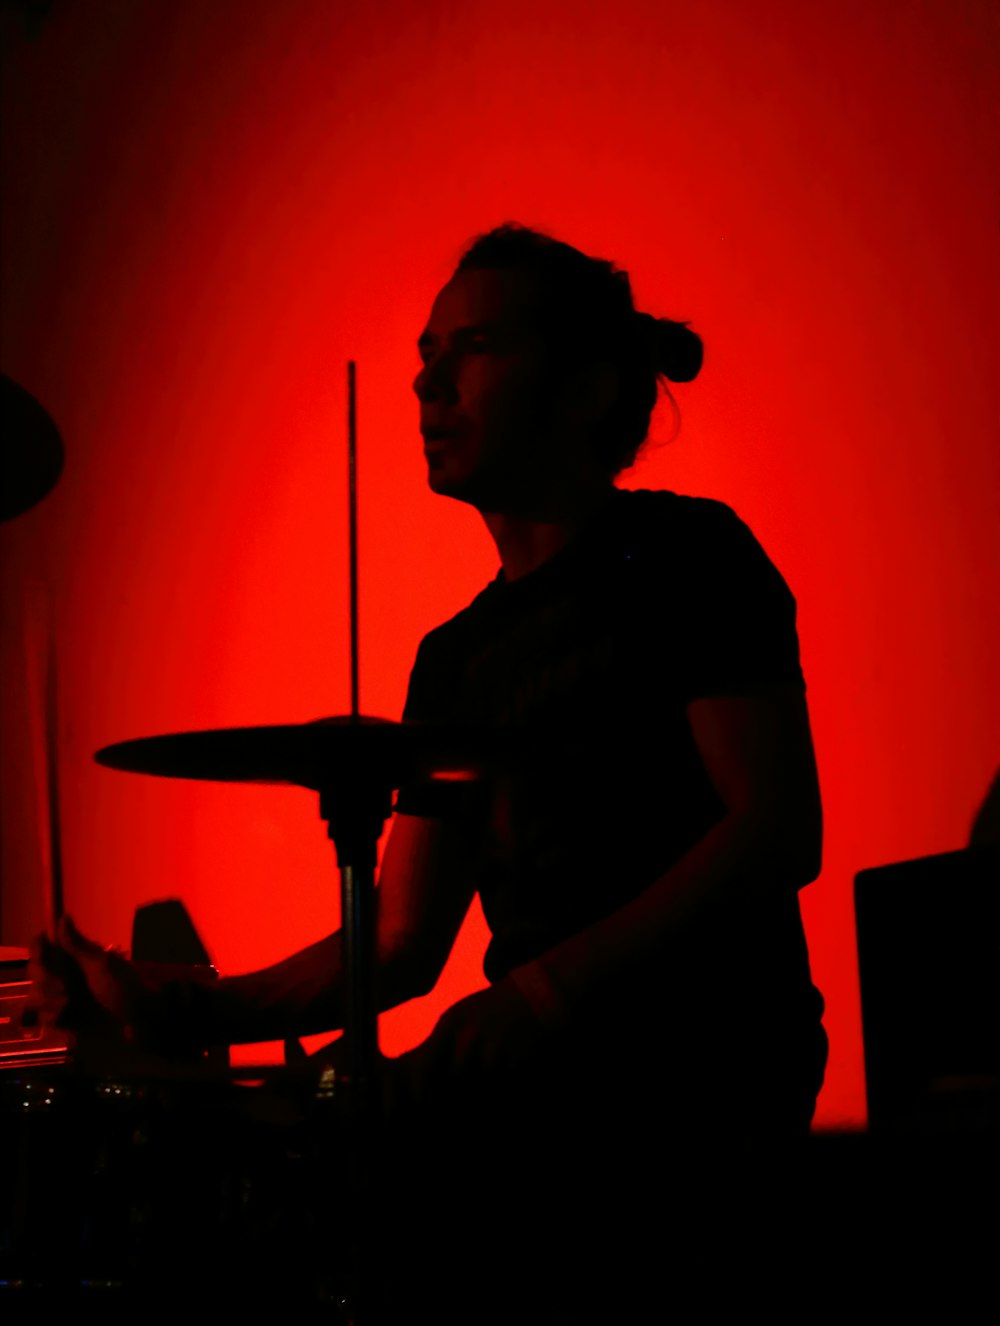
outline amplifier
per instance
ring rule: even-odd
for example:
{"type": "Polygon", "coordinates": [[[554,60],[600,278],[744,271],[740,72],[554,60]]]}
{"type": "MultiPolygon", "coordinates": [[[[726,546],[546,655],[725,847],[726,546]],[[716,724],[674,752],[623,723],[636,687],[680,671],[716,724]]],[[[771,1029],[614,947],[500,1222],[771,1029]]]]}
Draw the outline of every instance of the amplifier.
{"type": "Polygon", "coordinates": [[[859,871],[854,883],[869,1122],[871,1130],[917,1132],[1000,1131],[1000,849],[982,846],[859,871]]]}

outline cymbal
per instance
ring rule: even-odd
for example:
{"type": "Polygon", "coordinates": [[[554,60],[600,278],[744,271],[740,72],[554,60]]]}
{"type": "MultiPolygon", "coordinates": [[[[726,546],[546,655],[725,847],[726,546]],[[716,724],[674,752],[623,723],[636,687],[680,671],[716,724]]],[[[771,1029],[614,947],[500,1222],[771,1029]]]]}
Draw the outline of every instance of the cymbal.
{"type": "Polygon", "coordinates": [[[0,521],[8,520],[29,510],[43,499],[56,485],[64,465],[64,447],[57,428],[50,416],[33,396],[4,374],[0,374],[0,521]]]}
{"type": "Polygon", "coordinates": [[[352,780],[373,779],[394,788],[417,776],[451,781],[471,781],[485,772],[486,765],[498,754],[496,734],[429,724],[397,723],[375,717],[329,717],[305,724],[221,729],[175,733],[130,740],[98,750],[95,760],[105,767],[125,771],[196,780],[298,785],[319,790],[346,776],[352,780]]]}

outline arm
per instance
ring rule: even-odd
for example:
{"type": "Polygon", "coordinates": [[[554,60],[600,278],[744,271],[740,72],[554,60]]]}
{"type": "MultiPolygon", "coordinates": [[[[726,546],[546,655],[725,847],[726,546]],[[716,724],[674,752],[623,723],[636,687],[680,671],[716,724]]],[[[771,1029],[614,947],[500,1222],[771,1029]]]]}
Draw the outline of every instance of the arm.
{"type": "Polygon", "coordinates": [[[725,814],[675,865],[630,903],[552,949],[527,968],[518,983],[541,992],[550,990],[553,1005],[572,1002],[595,985],[614,980],[617,973],[662,951],[717,908],[753,900],[755,890],[799,889],[820,873],[822,818],[817,774],[804,694],[798,687],[780,686],[743,696],[723,696],[694,700],[687,708],[688,717],[702,761],[726,809],[725,814]]]}
{"type": "MultiPolygon", "coordinates": [[[[68,920],[63,923],[58,944],[40,938],[33,951],[33,1009],[35,1016],[101,1039],[129,1036],[152,1047],[182,1049],[201,1044],[248,1042],[337,1029],[341,1024],[341,946],[339,932],[266,969],[211,982],[186,978],[165,980],[155,964],[132,963],[86,938],[68,920]]],[[[376,943],[380,1008],[388,1008],[431,990],[441,970],[473,896],[472,872],[461,826],[447,820],[398,815],[392,824],[379,877],[376,916],[376,943]]]]}
{"type": "MultiPolygon", "coordinates": [[[[447,820],[397,814],[392,824],[381,864],[376,901],[376,952],[379,1008],[384,1010],[430,991],[439,976],[473,897],[472,871],[459,826],[447,820]]],[[[343,1014],[341,992],[342,961],[340,932],[336,932],[281,962],[256,972],[222,979],[203,996],[213,1040],[234,1043],[333,1030],[341,1026],[343,1014]]]]}
{"type": "Polygon", "coordinates": [[[822,818],[816,766],[804,694],[799,688],[781,686],[742,696],[719,696],[692,701],[686,710],[702,761],[725,807],[725,814],[676,864],[629,904],[553,948],[527,967],[517,983],[537,990],[536,1001],[544,1002],[546,988],[553,1006],[580,996],[594,986],[613,980],[618,972],[662,952],[664,945],[679,943],[709,910],[752,899],[754,891],[802,887],[820,873],[822,818]]]}
{"type": "Polygon", "coordinates": [[[405,1057],[412,1080],[406,1088],[413,1094],[444,1076],[485,1074],[512,1066],[543,1033],[544,1026],[556,1027],[574,1017],[574,1007],[644,961],[656,961],[718,909],[747,904],[771,890],[797,890],[819,874],[821,847],[821,807],[805,699],[800,686],[758,688],[754,694],[697,699],[688,706],[688,717],[703,763],[726,808],[722,817],[680,860],[635,899],[521,967],[490,988],[470,996],[446,1012],[429,1040],[405,1057]]]}

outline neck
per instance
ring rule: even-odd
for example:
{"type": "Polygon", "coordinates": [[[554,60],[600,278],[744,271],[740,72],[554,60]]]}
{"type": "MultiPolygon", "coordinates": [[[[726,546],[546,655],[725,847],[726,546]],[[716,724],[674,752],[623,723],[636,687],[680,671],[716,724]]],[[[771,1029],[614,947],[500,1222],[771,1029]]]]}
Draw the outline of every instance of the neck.
{"type": "Polygon", "coordinates": [[[610,499],[615,490],[611,480],[602,479],[573,493],[561,493],[557,499],[540,503],[527,514],[517,511],[481,511],[483,519],[496,545],[506,581],[514,581],[536,570],[575,539],[610,499]]]}

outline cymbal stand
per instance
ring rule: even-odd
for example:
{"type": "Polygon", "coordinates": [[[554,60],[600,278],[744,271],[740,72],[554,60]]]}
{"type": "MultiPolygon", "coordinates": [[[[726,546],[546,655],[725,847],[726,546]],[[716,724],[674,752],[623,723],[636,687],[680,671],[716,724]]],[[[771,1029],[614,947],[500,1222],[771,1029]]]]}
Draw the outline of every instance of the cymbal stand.
{"type": "Polygon", "coordinates": [[[30,580],[25,587],[25,630],[29,711],[31,727],[33,766],[45,895],[47,934],[55,942],[64,909],[63,873],[59,792],[59,754],[58,679],[56,657],[56,618],[54,602],[46,584],[30,580]]]}
{"type": "MultiPolygon", "coordinates": [[[[372,1200],[374,1128],[379,1103],[376,1095],[379,1054],[378,1038],[377,961],[375,931],[377,846],[385,823],[391,812],[393,786],[384,771],[369,767],[339,772],[320,788],[320,816],[327,824],[340,873],[342,986],[344,994],[343,1069],[335,1087],[344,1131],[345,1185],[348,1245],[348,1281],[341,1303],[348,1326],[365,1326],[371,1319],[374,1231],[372,1200]]],[[[364,723],[359,711],[356,365],[348,362],[348,467],[350,579],[351,722],[364,723]]]]}
{"type": "Polygon", "coordinates": [[[346,1116],[354,1122],[368,1118],[376,1104],[374,1093],[379,1054],[377,1018],[375,928],[375,877],[377,845],[385,822],[391,812],[392,787],[370,769],[349,782],[346,778],[326,785],[320,791],[320,817],[327,822],[329,838],[333,841],[340,875],[341,920],[341,951],[344,997],[344,1072],[339,1082],[346,1116]]]}
{"type": "MultiPolygon", "coordinates": [[[[378,1059],[377,1002],[375,994],[375,874],[379,836],[391,811],[392,784],[386,782],[385,771],[356,768],[325,785],[320,792],[320,812],[335,847],[341,878],[341,924],[344,983],[346,1079],[346,1113],[357,1122],[370,1114],[372,1106],[372,1080],[378,1059]]],[[[356,364],[348,361],[348,453],[351,723],[364,723],[359,711],[356,364]]]]}

